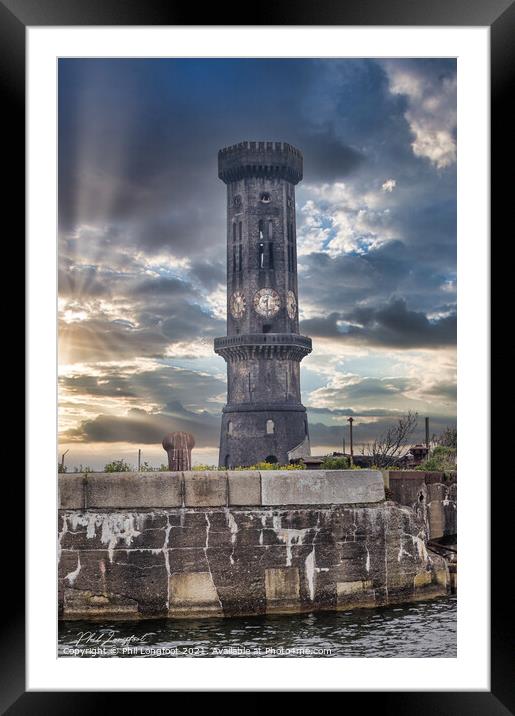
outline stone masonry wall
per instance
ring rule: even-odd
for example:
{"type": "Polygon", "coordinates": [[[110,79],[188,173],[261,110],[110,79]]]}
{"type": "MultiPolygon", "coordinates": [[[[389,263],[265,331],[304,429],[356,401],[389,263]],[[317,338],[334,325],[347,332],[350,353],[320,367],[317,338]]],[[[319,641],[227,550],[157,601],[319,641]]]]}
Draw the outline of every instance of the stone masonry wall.
{"type": "Polygon", "coordinates": [[[444,559],[426,550],[424,521],[410,508],[384,501],[383,481],[380,472],[364,471],[293,471],[88,474],[59,476],[59,605],[61,618],[70,619],[223,616],[347,609],[415,601],[448,593],[449,575],[444,559]]]}
{"type": "Polygon", "coordinates": [[[435,540],[455,536],[457,532],[457,473],[415,471],[390,471],[387,478],[391,499],[400,504],[410,507],[420,514],[426,524],[428,539],[435,540]]]}

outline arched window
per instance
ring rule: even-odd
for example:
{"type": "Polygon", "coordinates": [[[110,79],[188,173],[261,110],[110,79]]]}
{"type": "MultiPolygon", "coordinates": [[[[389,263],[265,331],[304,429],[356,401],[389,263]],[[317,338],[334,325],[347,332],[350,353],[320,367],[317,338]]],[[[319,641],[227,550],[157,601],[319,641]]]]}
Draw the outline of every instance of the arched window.
{"type": "Polygon", "coordinates": [[[269,268],[272,269],[274,268],[274,254],[273,243],[269,241],[268,245],[269,253],[269,268]]]}
{"type": "Polygon", "coordinates": [[[274,427],[274,422],[272,419],[268,419],[266,422],[266,433],[269,434],[273,434],[275,426],[274,427]]]}
{"type": "Polygon", "coordinates": [[[264,224],[263,220],[259,220],[259,239],[262,240],[263,240],[264,236],[264,224]]]}
{"type": "Polygon", "coordinates": [[[260,269],[264,269],[264,245],[263,243],[259,243],[258,248],[258,265],[260,269]]]}
{"type": "Polygon", "coordinates": [[[242,223],[240,220],[239,225],[239,241],[243,240],[242,239],[242,223]]]}
{"type": "Polygon", "coordinates": [[[268,239],[271,241],[273,238],[273,224],[272,220],[269,220],[268,225],[268,239]]]}
{"type": "Polygon", "coordinates": [[[236,224],[234,221],[233,226],[233,242],[236,242],[236,237],[237,233],[236,228],[236,224]]]}
{"type": "Polygon", "coordinates": [[[239,250],[238,261],[239,265],[238,267],[238,271],[242,272],[242,246],[243,245],[239,244],[239,250]]]}
{"type": "Polygon", "coordinates": [[[230,419],[227,424],[227,431],[228,435],[232,435],[233,433],[233,423],[230,419]]]}

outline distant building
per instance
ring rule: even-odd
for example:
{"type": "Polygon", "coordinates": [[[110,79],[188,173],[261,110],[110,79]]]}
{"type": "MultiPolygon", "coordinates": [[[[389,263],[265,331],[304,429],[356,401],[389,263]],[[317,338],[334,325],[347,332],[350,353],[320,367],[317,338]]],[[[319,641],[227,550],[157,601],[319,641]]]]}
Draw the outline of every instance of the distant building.
{"type": "Polygon", "coordinates": [[[419,465],[426,460],[429,452],[428,448],[422,444],[417,444],[412,447],[407,454],[408,462],[413,466],[419,465]]]}
{"type": "MultiPolygon", "coordinates": [[[[417,444],[408,451],[393,460],[392,466],[399,468],[410,468],[421,464],[427,458],[428,450],[425,445],[417,444]]],[[[321,469],[323,461],[327,457],[345,457],[350,460],[350,454],[335,451],[325,455],[312,456],[302,457],[302,461],[307,469],[321,469]]],[[[374,457],[370,455],[354,454],[352,460],[354,466],[362,468],[371,468],[374,464],[374,457]]],[[[298,464],[298,459],[290,461],[298,464]]]]}

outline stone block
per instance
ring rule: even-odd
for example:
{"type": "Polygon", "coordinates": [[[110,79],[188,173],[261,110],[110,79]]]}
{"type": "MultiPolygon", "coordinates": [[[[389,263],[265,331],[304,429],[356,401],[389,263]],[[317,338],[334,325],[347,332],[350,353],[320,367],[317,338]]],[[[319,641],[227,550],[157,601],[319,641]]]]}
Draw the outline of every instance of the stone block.
{"type": "Polygon", "coordinates": [[[105,473],[89,474],[87,480],[87,508],[125,508],[138,509],[180,507],[182,503],[181,489],[182,473],[176,472],[142,473],[105,473]]]}
{"type": "Polygon", "coordinates": [[[388,486],[391,494],[391,499],[396,502],[410,507],[417,503],[421,493],[425,495],[426,489],[425,473],[422,471],[403,471],[389,470],[388,486]]]}
{"type": "Polygon", "coordinates": [[[223,616],[223,611],[213,579],[209,572],[185,572],[171,575],[169,579],[169,591],[170,595],[169,606],[170,616],[185,617],[205,615],[214,616],[223,616]]]}
{"type": "Polygon", "coordinates": [[[371,589],[373,583],[369,580],[363,581],[359,580],[357,581],[341,582],[337,582],[337,593],[338,597],[347,596],[351,595],[358,594],[367,590],[371,589]]]}
{"type": "Polygon", "coordinates": [[[261,482],[260,473],[256,471],[227,471],[228,485],[228,504],[231,506],[255,506],[261,504],[261,482]]]}
{"type": "Polygon", "coordinates": [[[372,588],[372,580],[361,581],[360,579],[355,581],[337,581],[336,586],[336,608],[339,610],[358,608],[368,608],[375,607],[377,603],[376,591],[372,588]]]}
{"type": "Polygon", "coordinates": [[[191,471],[184,474],[184,481],[185,507],[208,507],[225,506],[227,503],[227,473],[219,471],[191,471]]]}
{"type": "Polygon", "coordinates": [[[429,529],[430,539],[438,539],[444,536],[445,532],[445,514],[442,500],[434,500],[429,503],[428,507],[429,529]]]}
{"type": "Polygon", "coordinates": [[[437,584],[446,588],[449,586],[449,574],[448,570],[444,569],[436,569],[435,572],[435,577],[437,584]]]}
{"type": "Polygon", "coordinates": [[[67,619],[111,619],[115,618],[120,619],[137,619],[139,616],[138,605],[135,600],[116,594],[95,594],[89,591],[84,591],[72,589],[65,589],[63,603],[63,616],[67,619]]]}
{"type": "Polygon", "coordinates": [[[84,509],[84,487],[83,483],[84,479],[84,474],[60,474],[58,477],[58,499],[59,509],[84,509]]]}
{"type": "Polygon", "coordinates": [[[384,482],[380,471],[368,470],[329,470],[277,471],[261,471],[262,499],[262,505],[348,504],[356,504],[377,503],[385,500],[384,482]]]}
{"type": "Polygon", "coordinates": [[[420,572],[415,575],[413,579],[413,584],[414,588],[420,588],[432,583],[432,576],[431,572],[425,571],[424,572],[420,572]]]}
{"type": "Polygon", "coordinates": [[[427,485],[434,484],[443,483],[445,482],[444,478],[445,476],[443,472],[439,471],[427,471],[424,473],[425,477],[425,481],[427,485]]]}
{"type": "Polygon", "coordinates": [[[300,579],[298,567],[287,567],[283,568],[275,568],[265,569],[266,612],[279,611],[283,612],[290,611],[297,611],[300,607],[300,579]]]}

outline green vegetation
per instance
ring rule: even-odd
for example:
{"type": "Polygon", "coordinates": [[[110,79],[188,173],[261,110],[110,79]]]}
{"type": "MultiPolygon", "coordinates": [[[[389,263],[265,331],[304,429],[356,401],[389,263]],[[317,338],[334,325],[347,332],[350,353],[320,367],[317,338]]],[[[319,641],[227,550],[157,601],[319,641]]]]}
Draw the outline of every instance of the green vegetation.
{"type": "Polygon", "coordinates": [[[433,438],[437,445],[457,450],[457,428],[447,427],[437,438],[433,438]]]}
{"type": "Polygon", "coordinates": [[[321,464],[322,469],[331,470],[350,469],[350,461],[348,457],[342,456],[336,456],[326,455],[321,464]]]}
{"type": "Polygon", "coordinates": [[[443,445],[438,445],[432,449],[428,458],[416,468],[418,470],[447,472],[456,470],[456,449],[451,447],[447,447],[443,445]]]}
{"type": "MultiPolygon", "coordinates": [[[[326,455],[321,464],[321,469],[330,470],[360,470],[363,468],[354,464],[350,465],[350,457],[342,456],[326,455]]],[[[381,469],[376,466],[373,466],[372,469],[381,469]]]]}
{"type": "Polygon", "coordinates": [[[83,466],[81,463],[79,466],[75,466],[74,469],[74,473],[89,473],[94,471],[88,466],[83,466]]]}
{"type": "Polygon", "coordinates": [[[305,465],[301,463],[299,464],[294,464],[280,465],[276,463],[271,463],[263,461],[251,466],[247,467],[235,467],[234,470],[257,470],[261,471],[268,470],[298,470],[305,469],[305,465]]]}
{"type": "MultiPolygon", "coordinates": [[[[304,464],[295,464],[281,465],[264,461],[250,466],[239,466],[231,468],[238,471],[251,470],[297,470],[306,469],[304,464]]],[[[226,467],[220,467],[213,465],[208,465],[202,464],[200,465],[196,465],[192,467],[192,471],[225,471],[226,467]]]]}
{"type": "Polygon", "coordinates": [[[119,460],[115,460],[109,463],[104,466],[104,472],[108,473],[119,472],[128,472],[133,471],[133,467],[127,463],[123,458],[119,460]]]}

